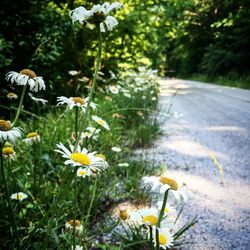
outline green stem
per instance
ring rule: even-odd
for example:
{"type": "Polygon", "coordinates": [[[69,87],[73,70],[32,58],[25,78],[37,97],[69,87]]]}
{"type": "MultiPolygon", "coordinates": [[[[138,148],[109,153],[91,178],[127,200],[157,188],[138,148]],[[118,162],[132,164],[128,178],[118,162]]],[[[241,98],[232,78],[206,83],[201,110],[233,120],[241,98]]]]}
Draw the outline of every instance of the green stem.
{"type": "Polygon", "coordinates": [[[85,222],[85,227],[87,227],[87,225],[90,214],[91,208],[92,210],[93,202],[95,197],[97,184],[97,176],[96,174],[95,180],[94,187],[91,200],[89,208],[87,214],[85,222]]]}
{"type": "Polygon", "coordinates": [[[156,250],[159,250],[160,249],[159,236],[159,232],[157,227],[155,228],[156,232],[156,250]]]}
{"type": "Polygon", "coordinates": [[[149,227],[150,229],[150,249],[153,250],[154,250],[153,237],[153,230],[151,226],[149,227]]]}
{"type": "Polygon", "coordinates": [[[170,189],[168,189],[165,191],[163,203],[161,208],[157,223],[157,227],[160,228],[160,224],[164,215],[164,211],[166,206],[168,195],[168,193],[170,189]]]}
{"type": "MultiPolygon", "coordinates": [[[[90,104],[93,98],[93,96],[95,89],[96,85],[96,81],[97,77],[101,62],[102,48],[102,34],[99,27],[98,26],[99,32],[99,38],[98,53],[97,60],[96,62],[94,75],[92,84],[89,96],[89,98],[85,112],[85,116],[84,121],[80,129],[81,132],[82,130],[82,126],[85,126],[89,115],[90,109],[90,104]]],[[[81,138],[77,138],[76,142],[76,146],[79,142],[79,139],[81,138]]]]}
{"type": "Polygon", "coordinates": [[[19,104],[17,112],[14,120],[12,124],[13,128],[14,127],[18,119],[22,109],[22,106],[26,90],[27,86],[26,84],[23,88],[19,104]]]}
{"type": "Polygon", "coordinates": [[[78,142],[79,142],[78,137],[78,107],[75,107],[75,131],[76,141],[78,141],[76,144],[75,146],[77,147],[78,142]]]}
{"type": "Polygon", "coordinates": [[[76,246],[76,221],[77,205],[77,175],[74,171],[75,177],[75,184],[74,188],[75,186],[74,199],[74,213],[73,218],[74,216],[73,220],[74,222],[73,226],[74,224],[73,229],[73,250],[75,250],[76,246]]]}
{"type": "Polygon", "coordinates": [[[7,199],[8,204],[10,209],[11,225],[13,225],[15,234],[15,237],[17,241],[17,249],[20,249],[20,242],[18,230],[17,225],[15,218],[13,209],[12,204],[10,199],[10,195],[6,180],[4,169],[3,158],[2,149],[4,144],[1,144],[0,142],[0,155],[1,171],[3,182],[5,188],[7,199]]]}

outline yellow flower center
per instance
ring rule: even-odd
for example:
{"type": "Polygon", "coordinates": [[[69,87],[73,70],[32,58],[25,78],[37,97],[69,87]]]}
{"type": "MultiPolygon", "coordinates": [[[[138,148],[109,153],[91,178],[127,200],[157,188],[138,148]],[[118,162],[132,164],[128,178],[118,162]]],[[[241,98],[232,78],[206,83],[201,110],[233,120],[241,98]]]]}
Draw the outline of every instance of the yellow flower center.
{"type": "Polygon", "coordinates": [[[104,155],[100,153],[101,154],[96,154],[95,156],[100,158],[104,160],[106,160],[106,159],[105,155],[104,155]]]}
{"type": "Polygon", "coordinates": [[[85,104],[85,100],[83,98],[79,97],[72,97],[72,99],[76,105],[78,102],[79,104],[84,105],[85,104]]]}
{"type": "Polygon", "coordinates": [[[23,198],[23,195],[21,194],[17,194],[16,197],[17,200],[19,200],[23,198]]]}
{"type": "Polygon", "coordinates": [[[91,163],[89,158],[86,154],[78,152],[74,153],[73,152],[70,156],[71,159],[76,162],[81,164],[82,165],[90,165],[91,163]]]}
{"type": "Polygon", "coordinates": [[[2,150],[2,154],[5,155],[9,155],[14,153],[14,149],[11,147],[4,147],[2,150]]]}
{"type": "Polygon", "coordinates": [[[156,225],[157,223],[157,217],[153,215],[147,215],[149,216],[144,216],[143,218],[143,222],[145,223],[149,223],[148,222],[152,225],[156,225]]]}
{"type": "Polygon", "coordinates": [[[97,122],[99,125],[104,126],[105,124],[103,120],[102,119],[98,119],[97,122]]]}
{"type": "Polygon", "coordinates": [[[79,173],[81,176],[85,176],[87,173],[88,172],[84,170],[80,170],[79,173]]]}
{"type": "Polygon", "coordinates": [[[28,134],[27,137],[28,138],[30,138],[38,136],[38,133],[36,132],[32,132],[28,134]]]}
{"type": "Polygon", "coordinates": [[[21,74],[25,75],[33,79],[34,78],[36,77],[36,73],[33,71],[29,69],[24,69],[20,71],[20,75],[21,74]]]}
{"type": "Polygon", "coordinates": [[[11,129],[11,125],[8,121],[4,120],[0,120],[0,130],[3,131],[9,131],[11,129]]]}
{"type": "Polygon", "coordinates": [[[178,183],[173,179],[166,177],[161,176],[159,181],[164,184],[166,184],[170,186],[173,190],[178,190],[178,183]]]}
{"type": "Polygon", "coordinates": [[[159,234],[159,241],[160,245],[166,245],[167,241],[167,239],[165,235],[161,234],[159,234]]]}
{"type": "Polygon", "coordinates": [[[128,216],[127,211],[128,210],[120,210],[120,214],[119,215],[122,220],[126,220],[128,216]]]}
{"type": "Polygon", "coordinates": [[[6,95],[9,97],[16,97],[18,95],[14,94],[16,93],[10,92],[6,95]]]}
{"type": "Polygon", "coordinates": [[[165,207],[164,212],[165,213],[169,213],[169,208],[165,207]]]}

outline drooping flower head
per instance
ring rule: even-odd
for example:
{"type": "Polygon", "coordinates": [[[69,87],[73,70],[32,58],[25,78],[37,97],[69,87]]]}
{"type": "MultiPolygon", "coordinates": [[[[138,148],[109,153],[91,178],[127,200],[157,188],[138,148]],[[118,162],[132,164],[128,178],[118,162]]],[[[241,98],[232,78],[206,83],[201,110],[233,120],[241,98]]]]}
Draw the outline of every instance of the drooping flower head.
{"type": "Polygon", "coordinates": [[[22,140],[29,145],[39,142],[40,142],[40,135],[36,132],[31,132],[29,133],[28,133],[25,139],[22,140]]]}
{"type": "Polygon", "coordinates": [[[11,141],[9,142],[15,143],[16,140],[21,137],[21,132],[20,128],[14,127],[12,127],[10,122],[5,120],[0,120],[0,142],[7,141],[11,141]]]}
{"type": "Polygon", "coordinates": [[[30,87],[30,91],[32,91],[37,92],[41,90],[45,90],[46,87],[44,81],[42,77],[38,76],[35,75],[37,74],[33,71],[29,69],[24,69],[20,71],[20,73],[13,71],[8,72],[6,75],[6,80],[11,82],[12,83],[16,83],[19,85],[29,85],[30,87]]]}
{"type": "Polygon", "coordinates": [[[150,186],[152,191],[155,192],[165,193],[167,189],[168,191],[169,189],[169,194],[171,199],[173,199],[175,203],[182,202],[187,202],[188,200],[192,195],[187,189],[185,185],[179,183],[175,180],[171,178],[164,176],[146,176],[142,178],[142,184],[145,186],[150,186]]]}
{"type": "Polygon", "coordinates": [[[7,147],[3,147],[2,151],[3,157],[7,159],[8,160],[14,160],[16,158],[16,154],[14,150],[11,146],[5,146],[7,147]]]}
{"type": "Polygon", "coordinates": [[[74,228],[75,226],[75,229],[76,235],[81,236],[82,236],[83,232],[83,227],[80,221],[78,220],[71,220],[67,222],[66,221],[65,227],[66,231],[73,233],[74,228]]]}
{"type": "Polygon", "coordinates": [[[123,6],[119,2],[115,2],[111,4],[110,4],[106,2],[102,5],[98,4],[93,6],[91,10],[87,10],[87,9],[81,6],[75,9],[70,12],[70,16],[73,22],[79,21],[81,24],[85,22],[89,22],[90,26],[94,25],[98,26],[99,24],[101,32],[105,32],[107,30],[111,31],[118,23],[117,19],[116,18],[109,15],[110,11],[114,9],[120,8],[123,6]]]}
{"type": "Polygon", "coordinates": [[[26,194],[22,192],[17,192],[19,193],[13,193],[10,198],[13,200],[21,201],[27,198],[28,197],[27,194],[26,194]]]}
{"type": "Polygon", "coordinates": [[[62,143],[58,143],[60,144],[57,144],[57,149],[55,149],[55,151],[61,153],[63,158],[67,159],[64,163],[65,165],[78,166],[86,168],[92,171],[93,172],[100,171],[104,170],[109,167],[108,163],[104,160],[101,158],[96,156],[96,152],[94,152],[90,153],[85,147],[81,149],[79,145],[78,146],[74,152],[74,146],[70,144],[70,150],[65,147],[62,143]]]}
{"type": "Polygon", "coordinates": [[[7,94],[7,98],[11,100],[13,99],[17,99],[18,98],[17,94],[13,93],[14,92],[10,92],[7,94]]]}
{"type": "MultiPolygon", "coordinates": [[[[85,98],[79,97],[72,97],[68,98],[64,96],[59,96],[61,97],[57,97],[58,105],[56,106],[66,104],[68,109],[70,110],[74,108],[74,107],[78,107],[81,108],[84,113],[86,109],[88,104],[89,99],[88,97],[84,99],[85,98]]],[[[92,102],[90,102],[90,106],[94,111],[96,108],[96,104],[92,102]]]]}

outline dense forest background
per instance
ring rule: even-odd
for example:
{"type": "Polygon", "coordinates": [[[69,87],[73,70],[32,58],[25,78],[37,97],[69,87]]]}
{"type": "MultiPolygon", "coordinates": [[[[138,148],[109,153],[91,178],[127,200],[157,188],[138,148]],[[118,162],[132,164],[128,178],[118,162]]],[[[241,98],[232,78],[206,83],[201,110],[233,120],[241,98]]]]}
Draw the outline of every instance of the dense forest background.
{"type": "MultiPolygon", "coordinates": [[[[129,68],[137,68],[144,65],[157,69],[162,76],[171,76],[188,77],[194,74],[201,74],[212,77],[218,76],[239,77],[250,77],[250,52],[249,48],[250,40],[250,2],[245,0],[127,0],[120,0],[125,8],[117,11],[116,16],[120,25],[104,37],[105,45],[102,66],[102,70],[108,77],[110,70],[115,72],[129,68]]],[[[91,30],[79,24],[73,26],[69,14],[70,10],[81,5],[89,9],[93,5],[104,1],[61,0],[2,0],[0,4],[0,76],[3,82],[5,74],[11,70],[19,71],[24,68],[31,68],[44,77],[50,88],[52,94],[55,89],[65,93],[69,70],[81,70],[82,76],[92,77],[91,73],[93,68],[96,53],[97,37],[96,30],[91,30]]]]}

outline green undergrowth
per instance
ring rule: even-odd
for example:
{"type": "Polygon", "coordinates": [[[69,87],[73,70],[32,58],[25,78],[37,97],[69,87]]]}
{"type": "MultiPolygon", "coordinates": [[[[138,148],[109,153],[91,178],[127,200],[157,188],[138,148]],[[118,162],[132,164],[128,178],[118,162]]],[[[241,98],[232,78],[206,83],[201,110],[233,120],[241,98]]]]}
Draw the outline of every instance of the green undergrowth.
{"type": "MultiPolygon", "coordinates": [[[[107,217],[118,216],[115,214],[111,215],[110,211],[123,202],[128,201],[138,204],[145,204],[149,203],[148,193],[139,188],[142,176],[155,174],[155,167],[142,158],[133,156],[133,150],[139,146],[146,147],[152,144],[159,134],[157,98],[159,91],[157,81],[146,77],[143,83],[138,84],[131,76],[126,84],[120,83],[119,93],[114,94],[105,85],[95,93],[94,101],[98,108],[98,112],[92,113],[101,117],[110,125],[110,131],[98,127],[101,131],[98,139],[93,143],[88,142],[89,150],[103,154],[110,166],[105,172],[93,178],[78,179],[78,186],[76,218],[80,220],[84,227],[84,241],[78,244],[84,244],[89,250],[94,241],[100,249],[115,249],[120,244],[117,240],[113,242],[103,240],[103,235],[112,232],[112,225],[105,224],[107,217]],[[121,148],[120,152],[112,151],[112,147],[121,148]],[[126,98],[122,89],[128,89],[126,98]]],[[[29,112],[22,111],[22,121],[17,125],[22,128],[23,136],[35,130],[41,137],[40,144],[28,145],[20,140],[13,146],[16,153],[16,159],[8,163],[6,167],[6,176],[10,176],[8,183],[10,193],[14,193],[18,190],[25,192],[29,197],[25,200],[14,204],[14,210],[18,223],[20,242],[23,249],[70,249],[72,239],[65,230],[65,223],[73,218],[75,211],[71,209],[74,205],[74,188],[70,189],[73,180],[72,167],[63,165],[61,156],[55,152],[56,144],[60,142],[67,146],[72,140],[72,128],[76,114],[62,106],[44,106],[35,103],[29,112]],[[34,186],[34,163],[36,167],[36,186],[34,186]]],[[[12,236],[9,214],[5,211],[6,205],[1,191],[0,202],[0,212],[1,216],[0,231],[0,239],[3,249],[10,249],[13,243],[12,236]]],[[[88,126],[96,126],[95,122],[90,120],[88,126]]],[[[3,191],[2,182],[0,186],[3,191]]]]}

